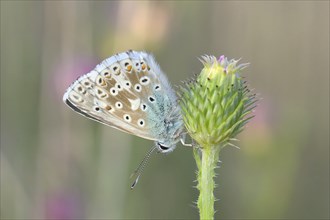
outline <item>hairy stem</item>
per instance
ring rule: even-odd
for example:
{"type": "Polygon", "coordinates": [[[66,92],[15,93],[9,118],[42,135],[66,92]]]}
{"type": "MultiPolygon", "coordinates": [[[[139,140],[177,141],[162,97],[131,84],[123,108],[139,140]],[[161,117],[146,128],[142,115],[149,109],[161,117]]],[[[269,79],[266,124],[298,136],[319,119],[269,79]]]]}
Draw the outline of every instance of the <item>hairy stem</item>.
{"type": "Polygon", "coordinates": [[[215,186],[213,178],[216,176],[214,170],[218,161],[220,148],[216,146],[202,146],[199,154],[197,148],[194,152],[194,155],[198,169],[197,178],[198,182],[197,188],[199,189],[200,193],[198,200],[198,207],[200,215],[200,219],[214,219],[214,202],[215,200],[213,192],[215,186]]]}

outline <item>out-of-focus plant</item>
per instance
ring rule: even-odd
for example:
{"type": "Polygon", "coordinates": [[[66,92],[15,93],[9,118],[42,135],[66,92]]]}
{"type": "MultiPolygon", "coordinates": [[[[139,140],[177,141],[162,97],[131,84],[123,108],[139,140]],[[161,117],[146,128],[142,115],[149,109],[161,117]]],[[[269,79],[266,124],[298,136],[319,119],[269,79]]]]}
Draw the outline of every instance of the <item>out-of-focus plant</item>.
{"type": "Polygon", "coordinates": [[[197,203],[200,215],[200,219],[213,219],[214,215],[214,202],[215,200],[213,192],[215,185],[214,180],[215,174],[214,170],[217,166],[220,151],[224,146],[229,145],[235,146],[232,142],[239,133],[243,130],[245,126],[253,116],[250,114],[254,108],[256,101],[255,94],[251,94],[245,81],[240,75],[240,71],[249,64],[238,64],[238,60],[228,60],[225,56],[221,56],[218,60],[215,56],[203,56],[201,60],[204,66],[200,74],[193,80],[187,82],[185,86],[181,88],[180,99],[180,104],[182,109],[184,122],[187,130],[191,137],[197,142],[198,146],[194,148],[194,157],[198,168],[197,177],[198,182],[197,187],[200,193],[197,203]]]}

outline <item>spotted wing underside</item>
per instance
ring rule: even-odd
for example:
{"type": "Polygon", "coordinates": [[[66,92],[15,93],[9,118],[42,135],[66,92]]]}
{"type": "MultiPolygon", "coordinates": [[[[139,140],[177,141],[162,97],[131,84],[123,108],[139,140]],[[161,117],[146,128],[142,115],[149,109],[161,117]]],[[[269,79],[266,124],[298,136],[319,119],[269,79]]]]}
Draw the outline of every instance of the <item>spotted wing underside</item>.
{"type": "MultiPolygon", "coordinates": [[[[64,95],[63,100],[68,106],[77,112],[86,117],[115,128],[150,140],[155,140],[158,138],[150,132],[151,128],[146,121],[147,116],[147,112],[157,108],[153,94],[163,88],[172,93],[169,83],[152,56],[144,52],[127,51],[123,53],[117,54],[105,60],[89,73],[80,77],[69,87],[64,95]]],[[[174,94],[165,94],[167,95],[174,96],[174,94]]]]}

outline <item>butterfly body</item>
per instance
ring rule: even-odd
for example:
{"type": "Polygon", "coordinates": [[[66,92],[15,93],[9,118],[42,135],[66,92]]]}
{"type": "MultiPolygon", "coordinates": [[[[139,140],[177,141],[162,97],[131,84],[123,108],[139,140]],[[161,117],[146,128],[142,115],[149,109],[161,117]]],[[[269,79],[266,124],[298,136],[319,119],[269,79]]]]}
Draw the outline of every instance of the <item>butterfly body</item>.
{"type": "Polygon", "coordinates": [[[165,153],[173,151],[176,145],[180,140],[183,133],[183,122],[181,118],[181,112],[176,96],[165,75],[161,70],[152,55],[144,52],[129,51],[117,54],[101,62],[94,70],[80,77],[68,88],[63,97],[63,101],[72,109],[88,118],[131,134],[147,139],[155,141],[157,148],[160,152],[165,153]]]}

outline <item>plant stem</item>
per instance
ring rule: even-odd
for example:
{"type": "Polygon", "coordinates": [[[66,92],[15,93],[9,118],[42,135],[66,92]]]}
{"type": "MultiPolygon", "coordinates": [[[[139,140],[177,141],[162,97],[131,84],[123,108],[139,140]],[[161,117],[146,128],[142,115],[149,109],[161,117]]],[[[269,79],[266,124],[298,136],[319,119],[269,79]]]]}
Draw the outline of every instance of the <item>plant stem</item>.
{"type": "Polygon", "coordinates": [[[220,148],[216,146],[204,146],[200,148],[201,155],[200,157],[196,149],[194,152],[194,154],[198,169],[198,179],[197,177],[198,183],[197,188],[199,189],[200,193],[198,200],[198,206],[200,215],[200,219],[204,220],[205,219],[214,219],[214,196],[213,191],[215,186],[213,178],[216,176],[214,170],[218,161],[220,148]]]}

